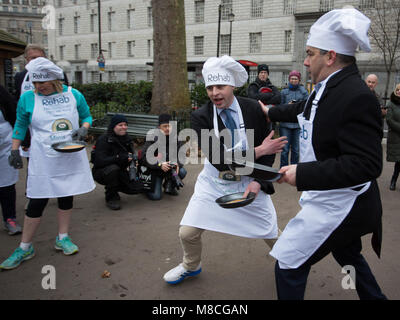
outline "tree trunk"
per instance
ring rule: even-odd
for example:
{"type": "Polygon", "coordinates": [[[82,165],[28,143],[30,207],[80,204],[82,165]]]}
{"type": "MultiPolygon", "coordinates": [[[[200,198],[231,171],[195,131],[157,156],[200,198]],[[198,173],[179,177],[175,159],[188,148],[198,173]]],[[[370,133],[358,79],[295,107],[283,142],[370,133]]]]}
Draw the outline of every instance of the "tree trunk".
{"type": "Polygon", "coordinates": [[[186,56],[186,38],[184,8],[184,0],[152,0],[153,24],[154,54],[153,77],[153,86],[151,106],[151,113],[158,114],[165,112],[176,111],[181,109],[190,107],[190,97],[188,87],[188,82],[186,56]]]}

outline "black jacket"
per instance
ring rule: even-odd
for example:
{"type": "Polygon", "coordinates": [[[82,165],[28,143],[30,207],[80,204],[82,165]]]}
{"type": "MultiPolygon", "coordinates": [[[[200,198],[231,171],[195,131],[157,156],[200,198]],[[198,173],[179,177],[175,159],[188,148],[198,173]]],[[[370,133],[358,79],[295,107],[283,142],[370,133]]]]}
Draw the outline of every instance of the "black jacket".
{"type": "MultiPolygon", "coordinates": [[[[213,105],[211,101],[209,102],[191,114],[191,119],[192,129],[195,130],[199,139],[199,146],[205,154],[208,159],[218,171],[230,170],[225,160],[224,153],[223,138],[221,135],[218,141],[219,142],[220,158],[218,164],[213,162],[212,148],[208,148],[210,153],[206,154],[206,150],[203,150],[202,145],[207,142],[201,140],[201,129],[214,130],[213,119],[213,105]]],[[[248,98],[240,97],[236,97],[240,106],[246,130],[250,129],[254,129],[254,147],[259,146],[268,135],[270,132],[270,128],[267,123],[264,115],[257,101],[248,98]]],[[[275,155],[269,155],[267,156],[263,156],[256,160],[255,162],[269,166],[273,166],[275,155]]],[[[271,182],[260,182],[262,190],[268,194],[273,194],[275,190],[271,182]]],[[[218,130],[221,131],[226,128],[221,118],[218,115],[218,130]]],[[[212,139],[210,135],[208,145],[212,146],[212,139]]],[[[247,152],[254,152],[254,150],[250,150],[247,152]]]]}
{"type": "MultiPolygon", "coordinates": [[[[296,179],[298,191],[309,190],[326,190],[349,187],[372,181],[371,187],[357,199],[351,211],[343,222],[327,241],[328,247],[347,243],[351,239],[373,232],[374,248],[378,255],[380,251],[382,206],[378,186],[375,180],[380,176],[382,169],[382,141],[381,113],[379,102],[360,77],[358,67],[354,64],[344,68],[330,79],[320,100],[313,124],[312,143],[317,161],[301,163],[297,164],[296,179]]],[[[297,115],[305,109],[305,101],[296,104],[276,106],[269,109],[269,116],[272,121],[281,121],[292,122],[297,121],[297,115]]]]}
{"type": "Polygon", "coordinates": [[[0,111],[2,112],[5,119],[7,121],[12,125],[10,126],[14,126],[16,119],[16,102],[12,95],[2,86],[0,84],[0,111]]]}
{"type": "Polygon", "coordinates": [[[114,164],[118,165],[122,170],[126,169],[130,163],[128,160],[129,153],[134,154],[133,141],[128,135],[120,137],[111,132],[106,132],[108,133],[102,135],[97,139],[94,150],[92,154],[93,171],[104,168],[105,167],[114,164]]]}
{"type": "Polygon", "coordinates": [[[280,91],[276,87],[272,85],[271,81],[268,78],[266,81],[262,81],[258,78],[248,86],[248,97],[256,100],[260,100],[265,104],[270,104],[277,105],[281,103],[281,95],[280,91]],[[266,87],[272,90],[272,92],[262,93],[259,92],[260,88],[264,88],[262,87],[266,87]]]}

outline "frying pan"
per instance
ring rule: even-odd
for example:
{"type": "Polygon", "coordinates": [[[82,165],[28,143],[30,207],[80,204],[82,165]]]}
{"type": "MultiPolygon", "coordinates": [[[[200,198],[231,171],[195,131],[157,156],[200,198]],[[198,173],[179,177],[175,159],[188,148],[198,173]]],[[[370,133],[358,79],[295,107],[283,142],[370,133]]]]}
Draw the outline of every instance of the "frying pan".
{"type": "Polygon", "coordinates": [[[245,206],[249,204],[254,201],[255,197],[255,193],[250,192],[246,198],[243,198],[243,192],[238,192],[240,193],[235,193],[227,195],[220,197],[215,200],[217,204],[224,208],[236,208],[245,206]]]}
{"type": "Polygon", "coordinates": [[[76,152],[81,150],[85,148],[86,144],[84,141],[63,141],[65,142],[61,142],[53,144],[52,147],[55,150],[59,152],[66,153],[76,152]]]}
{"type": "MultiPolygon", "coordinates": [[[[260,180],[264,180],[269,182],[273,182],[279,180],[282,176],[277,169],[264,165],[247,161],[243,162],[235,160],[233,160],[231,165],[229,165],[230,169],[234,171],[235,171],[236,168],[243,168],[245,167],[252,172],[252,173],[247,176],[249,176],[260,180]]],[[[238,172],[236,172],[236,174],[241,174],[238,172]]]]}

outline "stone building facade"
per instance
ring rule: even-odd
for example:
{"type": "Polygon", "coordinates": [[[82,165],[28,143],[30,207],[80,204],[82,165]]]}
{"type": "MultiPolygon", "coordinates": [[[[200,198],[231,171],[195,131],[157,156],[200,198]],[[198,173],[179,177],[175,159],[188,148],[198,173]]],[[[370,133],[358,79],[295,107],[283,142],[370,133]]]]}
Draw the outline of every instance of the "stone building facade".
{"type": "MultiPolygon", "coordinates": [[[[346,5],[352,5],[362,10],[375,3],[370,0],[221,0],[216,1],[206,0],[185,0],[186,38],[189,83],[201,81],[201,67],[206,59],[217,54],[218,9],[221,4],[220,42],[219,40],[220,55],[229,54],[229,42],[231,46],[231,55],[238,60],[248,60],[258,63],[267,63],[270,67],[270,79],[276,86],[286,85],[289,72],[293,69],[299,70],[303,76],[303,82],[307,81],[307,74],[303,62],[305,55],[305,44],[310,26],[324,13],[335,8],[341,8],[346,5]],[[234,22],[229,21],[229,13],[234,13],[234,22]]],[[[105,60],[105,71],[101,75],[102,81],[127,81],[152,80],[153,44],[151,0],[101,0],[101,46],[105,60]]],[[[55,29],[48,31],[48,54],[65,70],[72,81],[87,83],[99,81],[100,77],[97,59],[99,53],[98,0],[55,0],[46,2],[54,4],[55,10],[55,29]]],[[[373,72],[378,74],[381,80],[377,92],[383,91],[385,75],[381,59],[377,51],[357,54],[358,64],[363,75],[373,72]]],[[[256,67],[251,67],[249,71],[251,80],[256,76],[256,67]]]]}
{"type": "MultiPolygon", "coordinates": [[[[42,0],[0,0],[0,30],[3,30],[26,43],[36,43],[42,45],[48,53],[47,47],[48,41],[47,30],[43,29],[42,24],[42,20],[45,15],[41,13],[42,9],[46,2],[42,0]]],[[[17,72],[23,69],[25,62],[22,54],[21,56],[13,59],[14,72],[17,72]]]]}

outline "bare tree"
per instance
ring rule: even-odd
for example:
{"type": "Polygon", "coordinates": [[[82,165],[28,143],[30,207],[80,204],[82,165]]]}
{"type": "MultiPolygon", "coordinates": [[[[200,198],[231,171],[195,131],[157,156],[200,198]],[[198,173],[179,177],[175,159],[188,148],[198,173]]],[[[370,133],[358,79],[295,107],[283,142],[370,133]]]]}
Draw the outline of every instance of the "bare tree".
{"type": "Polygon", "coordinates": [[[384,95],[385,99],[388,95],[389,85],[391,76],[396,66],[396,62],[400,57],[400,0],[376,0],[374,1],[367,1],[371,4],[369,8],[365,8],[364,11],[371,20],[371,25],[369,33],[372,39],[371,43],[378,48],[384,63],[386,74],[387,74],[384,95]]]}
{"type": "Polygon", "coordinates": [[[172,110],[178,110],[182,108],[190,106],[190,97],[188,87],[187,65],[186,58],[186,36],[185,27],[184,0],[152,0],[153,26],[154,52],[153,79],[153,90],[151,106],[151,113],[158,114],[172,110]]]}

